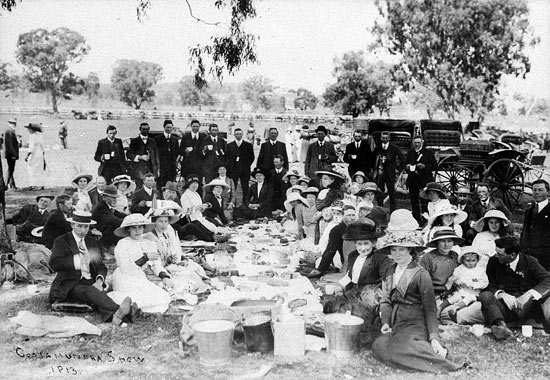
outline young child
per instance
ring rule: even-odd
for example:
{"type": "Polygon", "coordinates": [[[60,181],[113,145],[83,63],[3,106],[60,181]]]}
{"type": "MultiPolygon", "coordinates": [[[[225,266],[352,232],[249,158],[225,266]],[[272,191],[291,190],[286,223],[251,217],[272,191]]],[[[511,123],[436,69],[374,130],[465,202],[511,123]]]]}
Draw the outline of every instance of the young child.
{"type": "Polygon", "coordinates": [[[463,247],[462,252],[459,257],[460,265],[453,271],[453,275],[449,278],[446,285],[449,290],[454,288],[458,289],[445,299],[444,299],[438,311],[439,316],[444,309],[449,308],[448,312],[451,319],[456,323],[456,315],[457,311],[467,306],[476,301],[480,291],[488,286],[489,281],[485,270],[482,266],[478,265],[480,256],[476,251],[474,247],[463,247]]]}
{"type": "Polygon", "coordinates": [[[441,202],[442,202],[448,198],[446,193],[442,185],[438,183],[434,182],[429,182],[426,186],[419,194],[420,197],[429,201],[427,206],[428,212],[421,215],[426,219],[429,219],[436,211],[439,207],[441,202]]]}

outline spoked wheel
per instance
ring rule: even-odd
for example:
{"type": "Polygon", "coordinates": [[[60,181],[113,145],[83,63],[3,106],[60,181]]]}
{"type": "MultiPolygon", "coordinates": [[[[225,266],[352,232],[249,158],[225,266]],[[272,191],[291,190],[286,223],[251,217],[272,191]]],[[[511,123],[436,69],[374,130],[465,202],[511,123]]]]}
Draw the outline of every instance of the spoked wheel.
{"type": "Polygon", "coordinates": [[[435,181],[441,184],[445,189],[449,195],[452,194],[454,195],[459,187],[465,187],[470,188],[470,184],[475,173],[473,170],[465,166],[459,164],[459,158],[456,156],[452,156],[446,158],[439,162],[438,169],[435,175],[435,181]]]}
{"type": "Polygon", "coordinates": [[[485,171],[483,181],[487,183],[492,190],[491,194],[496,197],[502,199],[509,208],[511,208],[520,203],[524,189],[524,177],[522,168],[517,161],[508,159],[500,159],[493,162],[485,171]]]}

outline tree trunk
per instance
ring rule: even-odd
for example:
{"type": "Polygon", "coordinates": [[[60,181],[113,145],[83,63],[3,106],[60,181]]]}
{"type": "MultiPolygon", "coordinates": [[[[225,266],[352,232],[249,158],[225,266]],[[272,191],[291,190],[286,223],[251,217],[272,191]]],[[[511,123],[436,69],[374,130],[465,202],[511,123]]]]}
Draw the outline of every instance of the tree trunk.
{"type": "Polygon", "coordinates": [[[58,112],[57,95],[56,90],[52,88],[51,95],[52,105],[53,111],[56,115],[58,112]]]}

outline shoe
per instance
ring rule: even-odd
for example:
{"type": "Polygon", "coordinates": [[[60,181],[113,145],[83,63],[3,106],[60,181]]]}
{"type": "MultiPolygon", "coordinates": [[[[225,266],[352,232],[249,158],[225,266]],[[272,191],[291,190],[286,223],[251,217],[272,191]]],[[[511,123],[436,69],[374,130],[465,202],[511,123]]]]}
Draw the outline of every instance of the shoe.
{"type": "Polygon", "coordinates": [[[126,297],[123,301],[119,306],[119,308],[114,314],[112,319],[112,323],[117,326],[121,325],[124,318],[125,317],[130,314],[131,310],[131,304],[132,302],[130,297],[126,297]]]}
{"type": "Polygon", "coordinates": [[[312,278],[317,278],[322,276],[324,274],[319,271],[315,269],[314,269],[305,277],[312,278]]]}
{"type": "Polygon", "coordinates": [[[512,336],[513,336],[513,332],[504,324],[500,324],[502,325],[495,325],[491,326],[491,331],[494,336],[497,340],[505,340],[512,336]]]}
{"type": "Polygon", "coordinates": [[[130,308],[130,317],[129,317],[131,322],[135,322],[137,318],[141,315],[141,311],[138,306],[137,303],[133,302],[132,301],[130,308]]]}
{"type": "Polygon", "coordinates": [[[457,310],[453,308],[450,308],[450,310],[448,312],[449,317],[453,322],[457,323],[457,310]]]}

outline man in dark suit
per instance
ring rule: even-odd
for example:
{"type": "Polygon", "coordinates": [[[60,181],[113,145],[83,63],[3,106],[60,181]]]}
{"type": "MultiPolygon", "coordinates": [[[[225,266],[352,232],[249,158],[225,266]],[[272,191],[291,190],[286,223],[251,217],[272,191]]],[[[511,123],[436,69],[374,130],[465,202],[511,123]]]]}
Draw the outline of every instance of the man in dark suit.
{"type": "Polygon", "coordinates": [[[52,211],[46,220],[42,234],[41,243],[49,249],[51,249],[56,238],[72,230],[71,224],[67,220],[70,216],[73,209],[72,199],[69,195],[63,194],[56,197],[55,201],[56,205],[56,210],[52,211]]]}
{"type": "Polygon", "coordinates": [[[132,168],[132,178],[136,183],[137,188],[141,188],[145,174],[152,173],[157,179],[159,175],[159,168],[160,166],[157,146],[154,139],[149,137],[150,128],[148,123],[141,123],[139,130],[141,135],[131,140],[127,154],[128,160],[133,161],[132,168]]]}
{"type": "Polygon", "coordinates": [[[406,170],[408,174],[407,181],[413,216],[421,226],[424,221],[421,215],[423,212],[427,212],[427,200],[419,198],[419,192],[425,187],[427,183],[434,181],[433,172],[437,170],[438,165],[433,151],[423,146],[423,141],[422,136],[418,135],[412,139],[412,148],[408,151],[406,159],[406,170]]]}
{"type": "Polygon", "coordinates": [[[114,247],[120,238],[114,235],[114,230],[119,227],[126,215],[114,209],[118,195],[118,192],[115,186],[111,185],[107,185],[103,193],[103,199],[92,211],[92,218],[98,222],[96,227],[102,234],[100,241],[102,247],[110,251],[113,251],[114,247]]]}
{"type": "Polygon", "coordinates": [[[203,156],[202,163],[202,168],[201,172],[205,182],[207,183],[217,176],[214,169],[218,163],[226,161],[225,160],[227,149],[227,144],[225,139],[218,135],[219,129],[217,124],[213,123],[209,125],[209,135],[203,140],[201,150],[203,156]]]}
{"type": "Polygon", "coordinates": [[[375,158],[374,175],[381,192],[377,200],[378,204],[382,206],[384,199],[384,194],[387,187],[387,193],[389,197],[390,207],[390,212],[393,212],[396,208],[395,191],[396,171],[401,172],[404,167],[405,159],[400,149],[395,145],[390,143],[390,132],[382,132],[381,137],[381,144],[375,148],[374,153],[375,158]]]}
{"type": "Polygon", "coordinates": [[[130,213],[139,213],[145,215],[149,211],[152,206],[152,201],[159,198],[160,194],[155,187],[155,179],[153,173],[146,173],[144,178],[143,185],[140,189],[135,192],[130,206],[130,213]]]}
{"type": "Polygon", "coordinates": [[[271,206],[273,194],[273,189],[270,184],[265,181],[267,172],[262,169],[257,168],[251,173],[257,182],[250,186],[247,194],[243,200],[243,204],[241,207],[234,209],[234,219],[254,219],[264,217],[271,217],[271,206]]]}
{"type": "Polygon", "coordinates": [[[8,126],[5,132],[4,137],[4,142],[5,158],[7,162],[8,170],[8,175],[5,183],[9,188],[13,190],[17,190],[17,188],[14,179],[14,174],[16,161],[19,159],[19,142],[16,133],[16,127],[17,121],[15,117],[11,117],[8,121],[8,126]]]}
{"type": "Polygon", "coordinates": [[[533,182],[532,187],[532,191],[534,202],[533,206],[526,210],[524,220],[521,236],[521,247],[522,253],[535,257],[545,269],[550,271],[550,206],[548,206],[548,195],[550,187],[547,181],[541,179],[533,182]]]}
{"type": "Polygon", "coordinates": [[[176,176],[176,161],[178,154],[178,141],[176,137],[172,135],[173,125],[172,121],[167,119],[163,122],[164,134],[155,137],[155,141],[157,146],[160,165],[159,169],[160,173],[157,183],[157,187],[159,190],[164,186],[167,181],[174,181],[176,176]]]}
{"type": "Polygon", "coordinates": [[[107,295],[105,280],[107,273],[107,269],[102,260],[99,248],[95,240],[87,236],[90,226],[95,224],[90,213],[81,212],[73,214],[68,220],[71,224],[72,231],[57,238],[53,245],[49,265],[58,273],[50,288],[49,300],[52,304],[69,300],[83,302],[93,307],[102,317],[105,322],[111,321],[116,325],[120,325],[124,320],[136,316],[138,311],[137,305],[127,296],[119,306],[107,295]]]}
{"type": "Polygon", "coordinates": [[[118,138],[115,138],[117,131],[116,127],[112,125],[109,125],[106,131],[107,137],[98,141],[98,143],[94,157],[94,160],[101,163],[98,170],[98,175],[104,177],[108,184],[110,184],[113,178],[119,175],[126,173],[126,160],[122,140],[118,138]]]}
{"type": "Polygon", "coordinates": [[[284,163],[284,159],[282,155],[275,155],[273,159],[274,161],[274,168],[270,170],[268,181],[271,185],[273,189],[273,194],[271,206],[271,211],[275,211],[278,210],[283,211],[285,210],[284,203],[286,199],[286,190],[287,186],[283,180],[283,177],[287,174],[287,170],[283,167],[284,163]]]}
{"type": "Polygon", "coordinates": [[[180,146],[179,155],[181,163],[181,176],[186,178],[189,174],[201,174],[203,169],[202,167],[203,157],[201,149],[203,140],[207,137],[205,135],[199,132],[200,126],[199,120],[193,119],[191,122],[191,133],[185,133],[182,139],[180,146]]]}
{"type": "MultiPolygon", "coordinates": [[[[236,189],[241,186],[243,198],[248,192],[251,166],[254,161],[254,153],[252,144],[243,140],[243,133],[242,129],[238,128],[234,130],[235,140],[227,145],[227,160],[229,176],[233,181],[236,189]]],[[[240,206],[240,204],[236,204],[236,206],[240,206]]]]}
{"type": "Polygon", "coordinates": [[[349,164],[348,171],[351,179],[357,171],[361,171],[367,174],[371,172],[373,161],[373,153],[367,140],[362,140],[362,135],[361,131],[354,131],[353,136],[354,141],[348,144],[347,144],[343,160],[349,164]]]}
{"type": "Polygon", "coordinates": [[[518,239],[513,236],[506,236],[495,240],[496,250],[496,255],[490,258],[486,270],[489,281],[488,287],[480,294],[479,299],[481,303],[483,316],[487,325],[491,326],[491,330],[496,339],[503,340],[513,335],[507,326],[507,322],[522,322],[537,315],[536,311],[543,315],[543,326],[546,332],[550,334],[550,275],[536,259],[522,253],[518,239]]]}
{"type": "Polygon", "coordinates": [[[34,243],[38,241],[32,234],[32,230],[45,224],[50,212],[47,209],[50,203],[54,199],[53,195],[43,193],[36,196],[36,204],[28,204],[24,206],[14,215],[10,218],[6,219],[6,223],[10,224],[11,223],[15,225],[16,229],[16,233],[19,241],[34,243]]]}
{"type": "Polygon", "coordinates": [[[278,135],[279,134],[277,128],[269,128],[269,140],[261,144],[260,151],[257,162],[257,167],[268,171],[274,168],[273,157],[277,154],[283,155],[284,160],[284,168],[288,170],[289,167],[287,151],[285,143],[277,141],[278,135]]]}
{"type": "Polygon", "coordinates": [[[102,176],[98,176],[95,181],[96,186],[90,190],[88,192],[92,205],[92,208],[96,206],[102,199],[102,194],[107,184],[106,179],[102,176]]]}
{"type": "MultiPolygon", "coordinates": [[[[321,125],[316,128],[317,140],[309,145],[307,150],[305,162],[305,175],[312,179],[312,180],[317,178],[315,171],[332,170],[332,163],[337,162],[337,157],[334,146],[330,141],[326,141],[327,129],[321,125]]],[[[316,185],[318,185],[317,181],[316,185]]]]}

